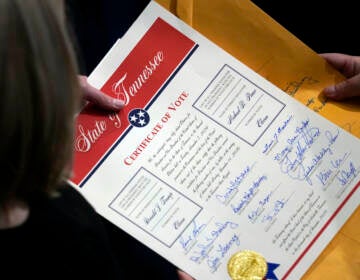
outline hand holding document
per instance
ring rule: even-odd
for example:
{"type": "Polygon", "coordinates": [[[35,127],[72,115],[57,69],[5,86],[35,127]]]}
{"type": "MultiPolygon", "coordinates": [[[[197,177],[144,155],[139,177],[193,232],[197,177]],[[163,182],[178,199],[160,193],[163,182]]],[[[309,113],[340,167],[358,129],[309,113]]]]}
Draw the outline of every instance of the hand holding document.
{"type": "Polygon", "coordinates": [[[106,93],[123,101],[126,105],[119,113],[101,113],[88,106],[77,117],[74,173],[72,184],[84,194],[100,214],[197,279],[234,279],[248,275],[268,279],[298,279],[302,276],[358,205],[359,198],[360,140],[300,103],[154,2],[152,1],[121,40],[117,42],[90,76],[88,81],[106,93]]]}

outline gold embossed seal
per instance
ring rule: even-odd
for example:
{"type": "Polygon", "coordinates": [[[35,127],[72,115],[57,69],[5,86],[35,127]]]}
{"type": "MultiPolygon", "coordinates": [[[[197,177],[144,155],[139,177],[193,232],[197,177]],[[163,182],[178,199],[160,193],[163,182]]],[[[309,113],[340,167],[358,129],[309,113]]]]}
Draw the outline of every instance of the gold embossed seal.
{"type": "Polygon", "coordinates": [[[230,277],[234,280],[262,280],[266,276],[267,270],[267,263],[264,257],[258,253],[253,251],[248,250],[244,250],[234,254],[230,259],[227,266],[230,277]]]}

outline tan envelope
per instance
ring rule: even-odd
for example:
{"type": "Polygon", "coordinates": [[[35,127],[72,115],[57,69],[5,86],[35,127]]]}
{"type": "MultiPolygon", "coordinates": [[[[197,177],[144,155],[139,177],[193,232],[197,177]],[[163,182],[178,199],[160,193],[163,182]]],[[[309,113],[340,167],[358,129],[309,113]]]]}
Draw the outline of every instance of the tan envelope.
{"type": "MultiPolygon", "coordinates": [[[[336,83],[342,80],[343,76],[332,68],[316,53],[249,0],[155,0],[160,4],[208,38],[286,92],[313,110],[360,138],[360,99],[343,102],[336,102],[328,100],[321,95],[321,91],[325,86],[336,83]]],[[[359,226],[360,208],[358,208],[342,229],[322,253],[303,278],[308,280],[317,279],[344,279],[351,280],[360,279],[360,235],[359,226]]]]}

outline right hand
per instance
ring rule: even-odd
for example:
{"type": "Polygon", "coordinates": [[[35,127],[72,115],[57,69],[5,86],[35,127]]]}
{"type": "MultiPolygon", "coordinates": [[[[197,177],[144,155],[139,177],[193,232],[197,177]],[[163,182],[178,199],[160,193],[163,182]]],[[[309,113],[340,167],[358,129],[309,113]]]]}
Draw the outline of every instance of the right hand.
{"type": "Polygon", "coordinates": [[[104,109],[105,110],[118,111],[124,107],[124,102],[115,98],[113,98],[107,95],[89,84],[87,80],[87,77],[82,75],[78,75],[78,78],[83,96],[84,100],[95,104],[100,108],[104,109]]]}
{"type": "Polygon", "coordinates": [[[352,97],[360,96],[360,56],[353,56],[345,54],[337,53],[324,53],[319,55],[324,58],[327,62],[342,74],[346,77],[346,80],[336,84],[327,87],[323,89],[323,94],[332,99],[337,100],[341,100],[352,97]]]}

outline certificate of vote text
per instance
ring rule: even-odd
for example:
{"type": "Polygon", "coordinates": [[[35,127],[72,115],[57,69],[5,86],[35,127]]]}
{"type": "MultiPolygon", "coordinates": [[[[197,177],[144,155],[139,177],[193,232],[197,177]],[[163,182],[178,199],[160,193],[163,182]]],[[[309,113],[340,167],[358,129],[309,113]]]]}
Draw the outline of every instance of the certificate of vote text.
{"type": "Polygon", "coordinates": [[[116,43],[89,77],[89,82],[109,95],[124,101],[125,107],[119,112],[104,112],[90,105],[86,106],[77,117],[73,176],[70,183],[83,194],[101,215],[197,279],[231,279],[228,269],[229,259],[238,252],[249,250],[260,255],[266,260],[267,272],[263,279],[298,279],[302,276],[356,208],[360,200],[360,140],[298,102],[257,74],[152,1],[122,39],[116,43]]]}

